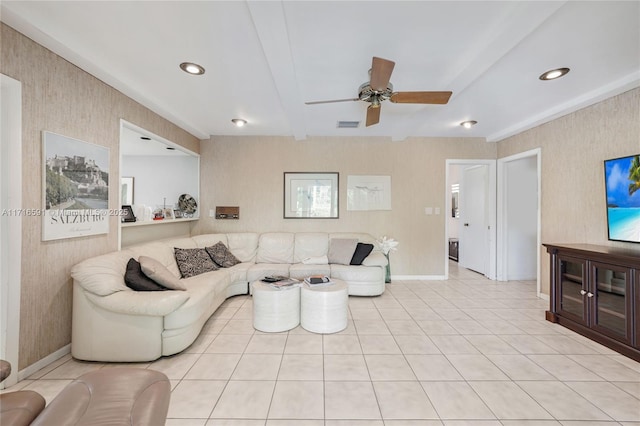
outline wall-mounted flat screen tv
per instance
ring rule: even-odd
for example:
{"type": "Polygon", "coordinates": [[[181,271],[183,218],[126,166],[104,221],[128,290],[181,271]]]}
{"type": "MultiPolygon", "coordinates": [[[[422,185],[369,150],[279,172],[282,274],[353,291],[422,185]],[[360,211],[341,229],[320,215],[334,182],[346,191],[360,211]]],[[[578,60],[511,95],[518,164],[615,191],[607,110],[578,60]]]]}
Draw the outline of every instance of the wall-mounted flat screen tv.
{"type": "Polygon", "coordinates": [[[640,154],[631,156],[608,160],[604,161],[607,210],[608,236],[609,240],[640,243],[640,154]]]}

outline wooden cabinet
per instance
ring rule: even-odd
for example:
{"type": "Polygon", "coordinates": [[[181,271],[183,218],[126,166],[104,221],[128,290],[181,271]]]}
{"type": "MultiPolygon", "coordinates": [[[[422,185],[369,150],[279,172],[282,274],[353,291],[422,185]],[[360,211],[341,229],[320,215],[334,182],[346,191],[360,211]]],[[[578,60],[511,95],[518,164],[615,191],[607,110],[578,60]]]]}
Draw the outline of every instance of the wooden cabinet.
{"type": "Polygon", "coordinates": [[[544,244],[551,258],[551,282],[550,309],[547,313],[547,319],[558,323],[636,360],[640,361],[640,251],[613,248],[603,246],[580,244],[544,244]]]}

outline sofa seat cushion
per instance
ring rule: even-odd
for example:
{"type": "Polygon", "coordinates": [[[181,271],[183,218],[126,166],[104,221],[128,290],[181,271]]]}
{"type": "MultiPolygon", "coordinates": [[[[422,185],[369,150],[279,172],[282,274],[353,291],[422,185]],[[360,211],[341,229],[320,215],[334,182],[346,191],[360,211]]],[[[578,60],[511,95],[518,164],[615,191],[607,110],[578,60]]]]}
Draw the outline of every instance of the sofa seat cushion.
{"type": "Polygon", "coordinates": [[[222,293],[226,294],[226,289],[230,283],[229,279],[229,275],[226,270],[217,270],[182,280],[187,289],[184,293],[190,295],[189,300],[177,309],[166,316],[164,320],[164,326],[165,330],[172,329],[178,329],[196,323],[201,316],[206,312],[212,311],[218,306],[214,306],[215,298],[217,294],[222,293]]]}
{"type": "Polygon", "coordinates": [[[230,282],[231,284],[241,282],[247,283],[249,281],[247,275],[249,270],[254,264],[250,262],[244,262],[225,269],[229,275],[230,282]]]}
{"type": "Polygon", "coordinates": [[[268,275],[278,275],[289,276],[289,272],[290,264],[260,263],[255,264],[251,265],[247,272],[247,278],[248,282],[252,282],[263,278],[268,275]]]}
{"type": "Polygon", "coordinates": [[[374,267],[343,265],[331,264],[331,277],[348,281],[379,281],[383,270],[383,268],[378,266],[374,267]]]}
{"type": "Polygon", "coordinates": [[[305,264],[298,263],[290,266],[289,273],[290,277],[301,280],[312,275],[324,275],[329,276],[331,272],[330,265],[326,264],[325,265],[305,264]]]}

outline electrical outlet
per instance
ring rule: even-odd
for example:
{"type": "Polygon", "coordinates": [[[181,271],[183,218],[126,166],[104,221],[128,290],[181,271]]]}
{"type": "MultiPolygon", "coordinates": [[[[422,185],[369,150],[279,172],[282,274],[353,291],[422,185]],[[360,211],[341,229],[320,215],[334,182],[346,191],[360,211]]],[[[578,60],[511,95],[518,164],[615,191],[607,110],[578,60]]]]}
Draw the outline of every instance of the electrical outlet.
{"type": "Polygon", "coordinates": [[[435,209],[435,214],[438,215],[440,214],[440,209],[441,208],[437,207],[435,209]]]}
{"type": "Polygon", "coordinates": [[[215,217],[215,210],[211,209],[209,211],[209,217],[215,217]]]}
{"type": "Polygon", "coordinates": [[[425,210],[425,214],[428,215],[432,215],[433,213],[433,208],[431,207],[426,207],[425,210]]]}

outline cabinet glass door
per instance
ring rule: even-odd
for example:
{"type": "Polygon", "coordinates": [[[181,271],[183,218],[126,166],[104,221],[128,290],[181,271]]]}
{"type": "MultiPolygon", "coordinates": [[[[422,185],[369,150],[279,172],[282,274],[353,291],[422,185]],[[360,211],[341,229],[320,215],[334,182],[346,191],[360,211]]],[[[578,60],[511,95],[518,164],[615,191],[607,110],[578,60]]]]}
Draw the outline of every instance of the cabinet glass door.
{"type": "Polygon", "coordinates": [[[558,281],[560,284],[559,310],[562,315],[573,317],[574,320],[587,324],[587,315],[585,301],[586,297],[585,280],[585,261],[563,257],[559,259],[559,272],[560,276],[558,281]]]}
{"type": "Polygon", "coordinates": [[[593,262],[594,288],[590,294],[594,294],[594,313],[591,326],[600,330],[600,331],[624,341],[630,341],[631,334],[630,332],[631,326],[629,322],[630,300],[630,279],[631,271],[627,269],[593,262]]]}

